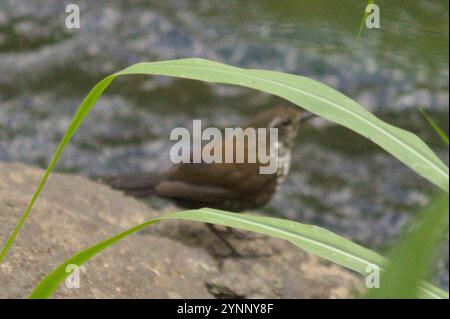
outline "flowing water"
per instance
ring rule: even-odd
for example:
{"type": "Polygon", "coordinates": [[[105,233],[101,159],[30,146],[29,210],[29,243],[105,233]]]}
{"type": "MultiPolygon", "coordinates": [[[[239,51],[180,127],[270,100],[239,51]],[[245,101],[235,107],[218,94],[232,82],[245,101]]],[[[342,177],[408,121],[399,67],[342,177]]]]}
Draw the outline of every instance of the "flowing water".
{"type": "MultiPolygon", "coordinates": [[[[357,34],[366,1],[285,1],[265,0],[225,1],[118,1],[73,1],[81,7],[81,28],[69,30],[65,26],[65,2],[57,0],[0,0],[0,161],[27,163],[44,168],[48,163],[74,112],[89,89],[104,76],[133,63],[185,57],[203,57],[239,66],[277,70],[308,76],[325,83],[353,98],[388,122],[413,131],[421,137],[448,163],[448,150],[418,112],[417,108],[425,108],[448,133],[449,52],[448,1],[377,1],[381,9],[381,29],[364,29],[358,41],[357,34]]],[[[297,141],[290,175],[280,191],[262,212],[321,226],[384,253],[417,210],[426,204],[436,188],[412,172],[377,146],[348,130],[317,119],[303,127],[297,141]]],[[[172,128],[190,125],[193,118],[202,119],[207,126],[232,127],[243,123],[260,109],[287,102],[249,89],[160,77],[134,76],[121,78],[108,88],[70,144],[58,165],[59,170],[91,175],[111,175],[122,173],[159,170],[167,166],[170,146],[169,135],[172,128]]],[[[437,283],[448,289],[448,244],[440,261],[437,283]]]]}

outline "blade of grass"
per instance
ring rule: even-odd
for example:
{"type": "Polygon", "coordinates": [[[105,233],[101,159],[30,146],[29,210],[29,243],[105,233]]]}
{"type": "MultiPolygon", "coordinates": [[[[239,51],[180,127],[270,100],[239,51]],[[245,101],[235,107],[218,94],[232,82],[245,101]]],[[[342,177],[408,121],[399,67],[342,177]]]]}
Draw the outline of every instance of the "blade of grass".
{"type": "Polygon", "coordinates": [[[383,148],[416,172],[449,193],[449,177],[448,168],[433,152],[427,145],[414,134],[387,124],[373,115],[356,102],[335,90],[316,81],[304,77],[278,72],[261,70],[243,69],[203,59],[181,59],[177,60],[136,64],[107,77],[98,83],[89,93],[80,106],[70,124],[68,129],[22,217],[9,237],[0,254],[0,263],[2,263],[19,231],[28,216],[48,177],[55,165],[64,148],[105,89],[117,76],[138,74],[171,76],[217,83],[231,84],[255,89],[276,95],[294,103],[315,114],[353,130],[377,144],[383,148]]]}
{"type": "Polygon", "coordinates": [[[40,193],[63,150],[79,126],[87,115],[90,108],[82,107],[83,106],[93,105],[113,79],[113,78],[109,79],[106,79],[97,84],[89,93],[82,103],[78,110],[74,116],[59,145],[34,194],[23,214],[5,243],[0,254],[0,264],[2,263],[20,230],[25,222],[40,193]]]}
{"type": "Polygon", "coordinates": [[[449,210],[448,196],[442,196],[433,202],[424,212],[423,216],[400,244],[395,246],[395,250],[386,267],[386,272],[380,275],[380,289],[371,289],[367,296],[369,298],[388,298],[403,299],[416,298],[419,283],[429,275],[430,266],[434,264],[438,255],[440,244],[448,232],[449,210]]]}
{"type": "Polygon", "coordinates": [[[443,131],[435,122],[423,109],[419,109],[419,110],[423,116],[428,122],[439,136],[446,145],[449,146],[449,139],[448,137],[443,131]]]}
{"type": "MultiPolygon", "coordinates": [[[[88,260],[103,250],[130,235],[159,221],[173,219],[178,219],[210,223],[232,227],[276,237],[287,240],[297,246],[335,263],[364,275],[367,266],[375,264],[382,269],[385,263],[384,258],[374,252],[322,228],[282,219],[233,213],[212,209],[205,209],[182,211],[169,214],[160,218],[154,219],[129,229],[100,243],[81,251],[74,255],[56,268],[35,287],[29,298],[49,298],[64,279],[69,275],[66,271],[67,265],[74,264],[80,266],[88,260]]],[[[429,298],[449,298],[447,293],[429,284],[421,286],[421,296],[429,298]]]]}
{"type": "Polygon", "coordinates": [[[368,16],[369,12],[366,11],[366,9],[369,5],[374,4],[374,1],[372,0],[368,0],[368,1],[365,7],[364,12],[360,25],[359,30],[357,35],[357,39],[359,40],[363,29],[365,24],[365,22],[368,16]]]}

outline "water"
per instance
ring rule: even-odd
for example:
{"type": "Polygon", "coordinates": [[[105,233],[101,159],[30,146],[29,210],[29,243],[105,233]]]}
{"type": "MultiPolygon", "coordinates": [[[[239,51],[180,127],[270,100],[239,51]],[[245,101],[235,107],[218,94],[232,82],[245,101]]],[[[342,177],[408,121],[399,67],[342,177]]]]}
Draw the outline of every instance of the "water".
{"type": "MultiPolygon", "coordinates": [[[[81,8],[81,30],[69,30],[64,27],[65,7],[62,1],[0,0],[0,161],[13,162],[19,161],[42,167],[46,166],[78,105],[91,87],[103,77],[133,63],[185,57],[202,57],[244,67],[265,68],[309,76],[327,84],[353,98],[390,123],[410,130],[421,136],[448,164],[448,150],[416,111],[424,107],[448,133],[449,80],[448,57],[448,1],[408,2],[377,1],[381,8],[381,29],[363,30],[360,40],[356,39],[365,1],[284,1],[255,0],[239,1],[77,1],[81,8]]],[[[321,226],[384,253],[418,209],[426,204],[435,188],[377,147],[346,129],[316,120],[303,128],[294,151],[291,173],[283,187],[263,212],[321,226]]],[[[59,170],[96,175],[158,170],[166,167],[170,144],[169,133],[173,127],[189,125],[193,118],[202,119],[206,125],[233,126],[244,123],[257,110],[286,102],[274,97],[247,89],[160,77],[136,76],[117,79],[99,101],[57,165],[59,170]]],[[[448,244],[441,259],[438,283],[448,289],[448,244]]]]}

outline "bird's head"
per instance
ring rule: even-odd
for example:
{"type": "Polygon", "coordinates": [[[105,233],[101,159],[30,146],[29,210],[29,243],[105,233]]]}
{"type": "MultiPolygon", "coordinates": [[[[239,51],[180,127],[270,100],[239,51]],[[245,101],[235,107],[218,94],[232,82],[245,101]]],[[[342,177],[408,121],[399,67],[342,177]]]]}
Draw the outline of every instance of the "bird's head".
{"type": "Polygon", "coordinates": [[[278,106],[258,113],[246,127],[261,128],[278,128],[278,140],[287,146],[291,146],[298,133],[301,120],[307,113],[302,110],[302,109],[295,107],[278,106]]]}

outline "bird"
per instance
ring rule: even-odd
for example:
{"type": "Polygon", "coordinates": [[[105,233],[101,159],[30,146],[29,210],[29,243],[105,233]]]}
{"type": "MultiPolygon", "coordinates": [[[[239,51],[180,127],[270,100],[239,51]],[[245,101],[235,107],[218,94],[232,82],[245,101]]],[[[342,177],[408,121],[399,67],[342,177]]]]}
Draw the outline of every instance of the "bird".
{"type": "MultiPolygon", "coordinates": [[[[189,209],[195,209],[207,207],[235,212],[239,212],[260,207],[266,204],[274,195],[287,176],[290,168],[292,148],[301,123],[315,116],[297,107],[277,106],[257,113],[242,129],[243,133],[248,128],[255,129],[256,134],[247,138],[240,139],[234,136],[221,140],[222,156],[222,161],[209,163],[184,163],[174,164],[168,169],[160,173],[141,173],[108,177],[107,182],[112,188],[120,190],[133,197],[146,197],[157,196],[169,199],[175,202],[178,206],[189,209]],[[276,167],[271,174],[262,174],[260,168],[264,166],[258,153],[254,162],[250,160],[254,154],[262,144],[257,144],[261,129],[277,129],[278,137],[272,140],[268,134],[264,135],[266,148],[271,151],[270,156],[277,155],[276,167]],[[233,163],[228,163],[223,160],[227,151],[233,150],[233,163]],[[239,164],[236,160],[236,150],[244,151],[244,161],[239,164]],[[259,145],[256,149],[249,147],[251,145],[259,145]]],[[[214,233],[231,252],[228,256],[243,257],[212,224],[206,224],[210,230],[214,233]]]]}
{"type": "MultiPolygon", "coordinates": [[[[267,149],[278,151],[277,167],[272,174],[261,174],[260,167],[264,166],[257,155],[254,163],[249,161],[250,154],[256,150],[249,150],[250,140],[244,138],[244,145],[236,145],[240,141],[237,137],[222,143],[222,157],[232,147],[234,151],[234,159],[236,159],[236,149],[243,148],[245,156],[243,163],[228,163],[224,161],[209,163],[183,163],[175,164],[167,170],[161,173],[141,173],[109,177],[107,182],[113,188],[135,197],[145,197],[158,196],[172,200],[180,207],[194,209],[206,207],[237,212],[260,207],[269,201],[285,179],[289,171],[291,160],[291,153],[294,141],[298,133],[300,122],[308,118],[307,113],[296,107],[277,106],[256,114],[243,128],[263,128],[267,129],[274,128],[278,129],[278,139],[271,141],[266,134],[267,149]]],[[[258,139],[258,134],[254,137],[258,139]]]]}

